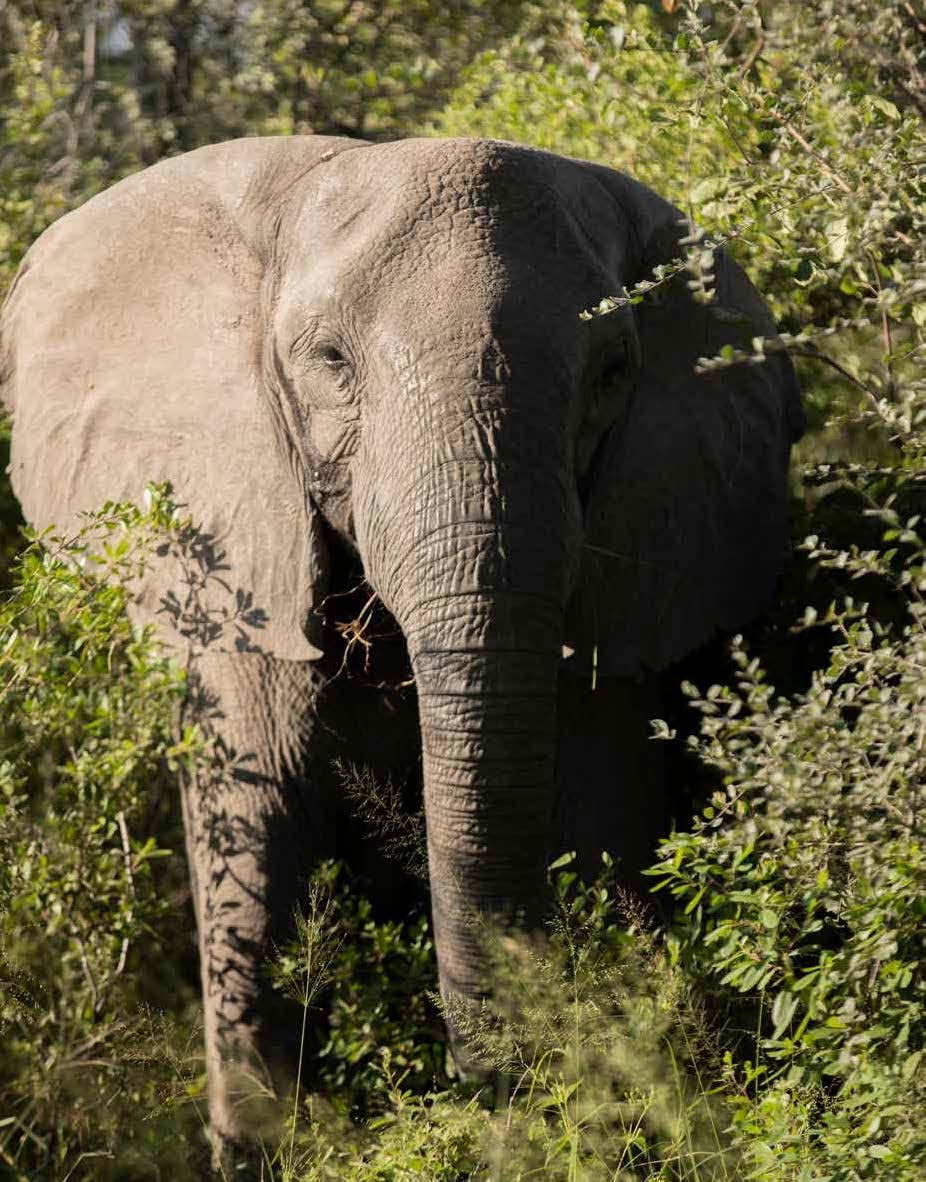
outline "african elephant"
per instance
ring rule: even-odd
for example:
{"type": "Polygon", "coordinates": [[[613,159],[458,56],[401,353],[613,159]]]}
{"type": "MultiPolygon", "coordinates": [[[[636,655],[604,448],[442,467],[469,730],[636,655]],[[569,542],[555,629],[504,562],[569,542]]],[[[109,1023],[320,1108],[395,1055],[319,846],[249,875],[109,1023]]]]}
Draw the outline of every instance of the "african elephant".
{"type": "Polygon", "coordinates": [[[105,499],[139,499],[146,480],[166,480],[203,532],[194,614],[187,611],[192,581],[173,550],[151,569],[134,610],[188,659],[201,718],[236,756],[225,776],[182,786],[199,935],[212,1124],[219,1139],[240,1136],[244,1119],[232,1095],[235,1066],[257,1055],[269,1062],[282,1036],[260,962],[286,925],[307,868],[338,847],[337,783],[328,765],[343,750],[386,775],[420,759],[434,928],[443,994],[479,995],[482,958],[472,919],[487,912],[530,927],[542,922],[548,861],[562,848],[611,849],[626,876],[646,864],[660,811],[659,771],[645,753],[648,674],[755,615],[769,599],[787,547],[787,460],[803,424],[796,379],[785,353],[696,376],[695,359],[775,332],[768,310],[737,264],[719,250],[713,303],[693,299],[683,274],[660,285],[648,300],[588,319],[579,314],[679,256],[687,227],[678,210],[638,182],[607,168],[497,141],[420,139],[374,144],[326,136],[235,140],[166,160],[121,182],[51,226],[29,252],[3,311],[0,379],[14,417],[12,479],[29,521],[64,526],[105,499]],[[402,635],[394,671],[379,679],[339,675],[344,640],[321,618],[359,569],[402,635]],[[406,651],[415,691],[399,685],[406,651]]]}

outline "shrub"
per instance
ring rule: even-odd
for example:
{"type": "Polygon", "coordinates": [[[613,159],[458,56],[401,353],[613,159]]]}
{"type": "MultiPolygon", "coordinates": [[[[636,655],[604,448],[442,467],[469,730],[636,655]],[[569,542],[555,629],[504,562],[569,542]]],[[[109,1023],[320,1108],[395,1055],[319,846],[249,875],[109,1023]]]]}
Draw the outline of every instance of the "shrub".
{"type": "MultiPolygon", "coordinates": [[[[162,1154],[157,1119],[146,1127],[142,1118],[156,1112],[164,1095],[195,1079],[159,1009],[168,1005],[182,1025],[189,1022],[193,984],[182,976],[183,936],[172,915],[188,905],[184,859],[163,844],[183,850],[176,818],[174,773],[180,764],[196,757],[200,743],[192,730],[178,743],[170,737],[174,714],[183,691],[182,677],[156,649],[149,632],[135,630],[125,615],[127,585],[142,564],[152,533],[177,528],[162,494],[153,489],[146,513],[125,505],[107,505],[70,538],[48,533],[30,543],[17,560],[14,588],[0,604],[0,970],[4,986],[0,1008],[0,1157],[15,1177],[58,1178],[85,1158],[94,1177],[124,1177],[132,1162],[162,1154]]],[[[176,1169],[186,1155],[177,1144],[176,1169]]]]}
{"type": "Polygon", "coordinates": [[[375,918],[372,902],[361,894],[344,865],[328,862],[316,872],[307,914],[297,918],[297,940],[277,957],[273,970],[276,983],[305,1008],[323,1013],[326,1032],[310,1074],[333,1108],[359,1122],[381,1116],[388,1106],[398,1079],[405,1089],[421,1094],[445,1083],[446,1032],[433,996],[437,960],[426,914],[417,914],[403,920],[375,918]]]}
{"type": "Polygon", "coordinates": [[[688,833],[675,834],[662,845],[660,862],[651,871],[685,909],[669,946],[692,980],[740,1021],[750,1014],[750,1056],[727,1054],[727,1085],[739,1091],[738,1133],[749,1142],[756,1178],[777,1177],[782,1165],[809,1162],[839,1178],[918,1177],[926,1160],[926,1067],[922,1050],[926,1028],[926,858],[922,822],[926,790],[926,552],[914,517],[904,522],[888,509],[887,550],[833,550],[811,536],[806,543],[816,561],[868,579],[877,576],[904,593],[908,615],[901,625],[885,626],[851,598],[820,616],[808,608],[802,627],[828,627],[835,637],[827,666],[815,672],[809,690],[790,699],[778,697],[740,641],[735,642],[736,687],[714,686],[705,695],[688,687],[702,726],[690,743],[700,759],[721,773],[723,784],[688,833]]]}
{"type": "MultiPolygon", "coordinates": [[[[379,990],[362,1008],[374,1033],[392,1036],[366,1068],[378,1114],[360,1124],[345,1122],[337,1091],[329,1087],[304,1102],[291,1142],[274,1155],[283,1175],[306,1181],[346,1178],[367,1182],[423,1177],[459,1182],[469,1179],[516,1181],[541,1176],[552,1180],[733,1178],[738,1152],[722,1134],[724,1103],[708,1094],[698,1061],[721,1060],[680,966],[669,959],[662,939],[637,903],[608,889],[609,863],[600,882],[586,886],[577,881],[566,856],[553,867],[556,905],[548,939],[529,942],[485,929],[483,934],[494,966],[492,995],[478,1011],[451,1003],[453,1018],[497,1076],[485,1084],[457,1084],[434,1091],[441,1081],[419,1070],[435,1042],[432,1031],[403,1016],[401,997],[390,989],[391,1025],[383,1024],[379,990]]],[[[302,927],[316,935],[284,964],[291,977],[295,963],[326,962],[329,980],[355,964],[356,918],[368,905],[349,906],[341,951],[330,955],[330,926],[325,920],[302,927]]],[[[315,916],[341,915],[345,895],[330,895],[330,871],[324,892],[315,894],[315,916]]],[[[349,1044],[339,1034],[328,1047],[350,1063],[349,1044]]],[[[359,988],[351,975],[351,997],[363,997],[364,967],[359,988]]],[[[336,1017],[340,1005],[336,991],[331,1014],[336,1017]]]]}

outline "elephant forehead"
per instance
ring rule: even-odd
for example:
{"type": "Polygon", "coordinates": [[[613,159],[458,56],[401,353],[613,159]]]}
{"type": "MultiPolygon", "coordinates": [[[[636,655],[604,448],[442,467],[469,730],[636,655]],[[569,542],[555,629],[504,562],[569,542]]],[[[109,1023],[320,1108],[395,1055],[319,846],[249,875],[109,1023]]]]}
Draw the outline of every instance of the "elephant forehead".
{"type": "Polygon", "coordinates": [[[547,153],[497,141],[416,139],[371,146],[332,161],[299,213],[295,231],[300,242],[310,243],[320,230],[326,236],[329,264],[373,289],[410,277],[420,286],[424,277],[432,275],[431,292],[445,284],[499,298],[507,288],[542,285],[562,296],[564,306],[594,298],[610,288],[621,271],[620,234],[614,232],[613,206],[595,206],[600,196],[583,181],[576,163],[547,153]]]}
{"type": "Polygon", "coordinates": [[[578,317],[585,303],[559,288],[544,288],[540,274],[517,277],[502,265],[482,270],[477,262],[459,266],[453,260],[435,262],[416,271],[414,282],[394,284],[388,299],[379,298],[369,338],[398,363],[404,375],[421,369],[436,383],[466,375],[488,385],[508,385],[542,369],[570,385],[593,343],[587,324],[578,317]]]}

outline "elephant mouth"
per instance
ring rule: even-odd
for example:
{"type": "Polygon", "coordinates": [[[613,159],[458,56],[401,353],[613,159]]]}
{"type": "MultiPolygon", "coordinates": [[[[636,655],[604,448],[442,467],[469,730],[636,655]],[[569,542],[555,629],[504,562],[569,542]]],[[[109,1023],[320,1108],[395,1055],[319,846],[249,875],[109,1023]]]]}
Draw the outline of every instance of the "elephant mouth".
{"type": "Polygon", "coordinates": [[[410,691],[415,684],[405,636],[395,618],[366,579],[359,560],[344,544],[332,539],[329,543],[331,568],[328,592],[319,609],[325,637],[323,671],[328,679],[343,678],[361,682],[381,690],[410,691]]]}
{"type": "MultiPolygon", "coordinates": [[[[361,682],[380,690],[413,691],[415,680],[405,635],[398,622],[366,579],[360,559],[344,545],[333,539],[328,545],[332,568],[329,590],[319,609],[325,636],[323,671],[328,679],[339,677],[361,682]]],[[[561,659],[565,667],[575,668],[578,664],[575,647],[565,638],[561,647],[561,659]]]]}

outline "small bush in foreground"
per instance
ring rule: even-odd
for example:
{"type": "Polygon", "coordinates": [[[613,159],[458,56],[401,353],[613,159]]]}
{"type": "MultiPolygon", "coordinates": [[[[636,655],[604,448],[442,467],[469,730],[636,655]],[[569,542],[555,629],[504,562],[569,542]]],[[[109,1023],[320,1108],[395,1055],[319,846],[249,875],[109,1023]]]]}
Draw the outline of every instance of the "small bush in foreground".
{"type": "MultiPolygon", "coordinates": [[[[372,1032],[393,1037],[365,1067],[379,1111],[361,1123],[346,1120],[336,1087],[306,1098],[290,1140],[276,1155],[280,1176],[311,1180],[349,1178],[362,1182],[424,1177],[460,1182],[466,1179],[611,1179],[726,1178],[737,1151],[724,1144],[723,1099],[716,1104],[699,1077],[698,1058],[707,1055],[720,1064],[693,996],[639,907],[600,882],[589,887],[578,883],[566,857],[555,867],[556,909],[548,940],[531,942],[486,931],[494,967],[493,995],[478,1012],[451,1003],[452,1015],[493,1073],[493,1082],[432,1089],[441,1080],[420,1070],[434,1046],[434,1030],[401,1023],[396,993],[391,1026],[382,1022],[382,1008],[366,995],[364,1009],[372,1032]]],[[[357,950],[343,954],[370,926],[363,918],[367,904],[345,911],[347,922],[338,954],[325,960],[329,978],[357,964],[357,950]]],[[[317,963],[319,950],[329,939],[327,925],[316,925],[318,945],[302,954],[317,963]]],[[[339,1034],[325,1051],[341,1055],[350,1043],[339,1034]]],[[[415,963],[413,938],[395,965],[415,963]]],[[[420,967],[435,981],[431,946],[420,967]]],[[[378,939],[389,939],[394,925],[380,925],[378,939]]],[[[315,902],[328,915],[330,895],[315,902]]],[[[343,1005],[334,992],[333,1020],[343,1005]]],[[[359,981],[376,979],[363,968],[359,981]]],[[[352,996],[365,998],[362,984],[352,996]]]]}
{"type": "Polygon", "coordinates": [[[669,944],[674,958],[732,1022],[749,1021],[750,1054],[727,1058],[726,1085],[739,1093],[736,1134],[749,1142],[756,1178],[777,1178],[785,1164],[822,1170],[821,1176],[916,1178],[926,1164],[926,847],[923,842],[926,795],[926,552],[916,516],[903,521],[888,508],[887,550],[835,551],[812,537],[807,543],[817,561],[871,580],[877,576],[905,595],[908,616],[901,626],[887,627],[852,599],[818,617],[808,608],[802,627],[827,627],[836,635],[828,665],[814,674],[809,690],[791,700],[776,697],[759,663],[735,644],[736,686],[689,692],[702,718],[700,735],[691,741],[700,760],[719,770],[725,784],[689,831],[663,842],[660,863],[651,871],[685,909],[669,944]]]}
{"type": "MultiPolygon", "coordinates": [[[[175,1092],[191,1074],[168,1021],[157,1010],[167,1006],[182,1021],[194,994],[181,974],[183,932],[173,919],[186,894],[184,858],[161,843],[183,851],[176,806],[175,768],[198,750],[195,733],[174,744],[170,726],[183,689],[181,676],[157,650],[148,632],[135,631],[125,613],[127,586],[143,561],[152,532],[175,528],[169,507],[156,489],[148,511],[108,504],[71,539],[47,534],[24,550],[17,562],[15,586],[0,604],[0,1103],[0,1161],[13,1178],[58,1179],[86,1161],[84,1177],[124,1177],[129,1165],[163,1155],[157,1113],[164,1089],[175,1092]]],[[[177,1169],[191,1154],[178,1147],[177,1169]]]]}

